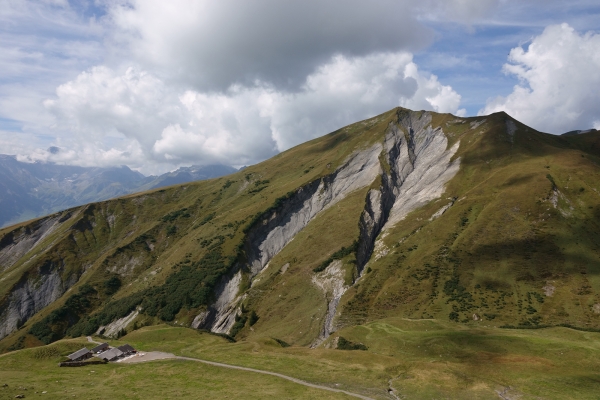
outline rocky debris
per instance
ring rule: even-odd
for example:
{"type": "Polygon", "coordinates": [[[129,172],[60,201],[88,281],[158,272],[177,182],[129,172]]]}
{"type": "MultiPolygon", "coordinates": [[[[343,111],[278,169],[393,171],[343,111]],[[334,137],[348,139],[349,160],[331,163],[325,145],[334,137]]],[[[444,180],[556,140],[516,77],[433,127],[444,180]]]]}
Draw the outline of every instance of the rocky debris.
{"type": "Polygon", "coordinates": [[[442,215],[452,206],[453,206],[456,200],[456,198],[450,198],[451,201],[447,204],[443,206],[430,217],[429,221],[432,221],[438,218],[442,215]]]}
{"type": "MultiPolygon", "coordinates": [[[[321,212],[336,204],[352,192],[370,185],[382,171],[378,157],[382,149],[382,145],[377,143],[369,148],[355,152],[333,173],[310,183],[299,189],[289,197],[275,210],[264,216],[262,223],[258,223],[248,232],[245,248],[248,261],[250,280],[265,269],[271,259],[277,254],[305,227],[321,212]]],[[[235,316],[238,311],[237,304],[241,298],[238,294],[239,285],[242,279],[241,266],[237,265],[221,282],[216,291],[217,301],[208,308],[210,313],[198,327],[206,328],[218,333],[227,333],[235,322],[235,316]]]]}
{"type": "Polygon", "coordinates": [[[593,305],[592,309],[595,314],[600,314],[600,303],[597,303],[593,305]]]}
{"type": "Polygon", "coordinates": [[[216,290],[217,300],[209,309],[209,314],[203,319],[203,323],[198,325],[200,327],[210,326],[212,331],[218,333],[228,333],[235,322],[235,317],[239,311],[237,304],[241,298],[238,294],[240,285],[242,281],[242,272],[239,268],[232,276],[227,276],[222,279],[220,284],[216,290]]]}
{"type": "Polygon", "coordinates": [[[334,319],[340,299],[350,286],[345,284],[345,272],[343,268],[343,264],[341,260],[333,260],[325,270],[317,274],[312,277],[312,282],[322,290],[327,300],[328,306],[322,329],[318,337],[311,346],[312,348],[316,347],[329,337],[334,330],[334,319]]]}
{"type": "Polygon", "coordinates": [[[281,274],[284,274],[286,272],[290,265],[289,263],[285,263],[287,264],[283,265],[280,271],[281,274]]]}
{"type": "Polygon", "coordinates": [[[130,314],[111,323],[109,325],[100,327],[96,333],[96,335],[102,334],[107,337],[116,338],[120,331],[124,330],[139,314],[140,310],[139,308],[130,313],[130,314]]]}
{"type": "Polygon", "coordinates": [[[197,329],[206,324],[206,321],[210,314],[210,312],[208,311],[203,311],[194,318],[191,325],[192,328],[197,329]]]}
{"type": "Polygon", "coordinates": [[[352,154],[341,167],[331,174],[318,180],[314,181],[299,189],[280,207],[266,216],[262,223],[251,230],[248,234],[247,253],[252,277],[261,272],[271,259],[277,254],[305,227],[321,212],[336,204],[352,192],[370,185],[380,173],[381,169],[378,157],[383,147],[379,142],[369,148],[352,154]]]}
{"type": "Polygon", "coordinates": [[[550,283],[548,281],[547,283],[542,289],[544,292],[545,296],[549,297],[553,296],[554,293],[556,288],[550,283]]]}
{"type": "Polygon", "coordinates": [[[474,313],[472,317],[473,320],[476,321],[482,320],[481,319],[481,318],[479,314],[475,313],[474,313]]]}
{"type": "Polygon", "coordinates": [[[514,143],[514,134],[516,133],[517,127],[513,120],[509,119],[506,119],[506,130],[509,137],[509,141],[512,143],[514,143]]]}
{"type": "MultiPolygon", "coordinates": [[[[359,278],[376,245],[376,239],[385,228],[391,228],[413,210],[440,196],[443,192],[445,184],[459,171],[460,159],[451,161],[459,146],[458,142],[448,150],[448,141],[441,128],[433,129],[431,125],[431,114],[427,112],[412,112],[400,111],[398,115],[398,122],[390,124],[383,143],[376,143],[370,147],[353,153],[336,171],[304,186],[283,200],[275,209],[264,215],[262,221],[254,225],[247,234],[245,249],[248,261],[249,276],[251,280],[265,269],[271,259],[277,254],[320,213],[345,198],[348,194],[370,185],[380,175],[382,182],[381,186],[368,192],[365,207],[359,222],[360,234],[357,252],[357,270],[359,278]],[[384,158],[390,170],[381,164],[380,155],[384,158]]],[[[201,314],[194,319],[200,328],[208,328],[215,332],[227,333],[235,321],[235,316],[238,311],[237,305],[241,297],[238,293],[242,266],[238,265],[221,283],[216,291],[217,301],[210,307],[208,315],[201,314]]],[[[381,254],[385,254],[385,246],[381,243],[381,254]]],[[[337,301],[329,305],[337,308],[337,301]]]]}
{"type": "Polygon", "coordinates": [[[63,267],[62,263],[57,263],[47,262],[37,268],[37,276],[26,276],[13,287],[5,300],[0,305],[0,340],[16,330],[21,326],[30,318],[45,307],[56,300],[61,297],[66,290],[76,283],[79,278],[78,274],[73,274],[70,280],[66,281],[62,281],[61,274],[63,267]]]}
{"type": "Polygon", "coordinates": [[[460,166],[460,159],[451,160],[461,143],[457,142],[448,150],[448,141],[441,128],[432,129],[431,124],[431,113],[408,112],[399,118],[399,125],[397,129],[390,129],[386,137],[386,148],[389,156],[388,161],[390,168],[390,182],[394,197],[394,203],[389,213],[389,217],[383,229],[390,229],[405,217],[408,213],[425,204],[441,196],[445,189],[445,184],[456,175],[460,166]]]}
{"type": "Polygon", "coordinates": [[[47,217],[33,223],[26,228],[18,228],[4,235],[0,241],[0,271],[8,269],[27,252],[36,246],[57,229],[60,225],[71,214],[67,214],[63,219],[60,214],[47,217]]]}
{"type": "Polygon", "coordinates": [[[480,126],[486,122],[486,119],[481,119],[483,120],[474,121],[469,124],[471,130],[472,128],[472,130],[476,129],[480,126]]]}

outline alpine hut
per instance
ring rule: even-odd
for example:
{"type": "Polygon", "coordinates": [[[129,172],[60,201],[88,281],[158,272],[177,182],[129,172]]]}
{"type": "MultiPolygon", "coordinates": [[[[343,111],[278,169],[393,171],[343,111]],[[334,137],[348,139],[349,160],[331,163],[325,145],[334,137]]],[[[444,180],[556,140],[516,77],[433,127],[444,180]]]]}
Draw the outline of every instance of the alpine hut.
{"type": "Polygon", "coordinates": [[[70,360],[71,361],[82,361],[91,358],[93,354],[92,353],[92,352],[85,347],[67,356],[70,360]]]}
{"type": "Polygon", "coordinates": [[[102,343],[92,349],[91,350],[92,353],[94,354],[98,354],[103,352],[109,349],[109,347],[108,343],[102,343]]]}
{"type": "Polygon", "coordinates": [[[124,344],[124,345],[118,347],[119,350],[123,352],[123,355],[129,355],[135,353],[136,353],[136,351],[132,346],[128,344],[124,344]]]}
{"type": "Polygon", "coordinates": [[[116,360],[121,356],[123,355],[123,352],[117,348],[113,348],[113,349],[108,350],[98,355],[97,357],[106,361],[112,361],[116,360]]]}

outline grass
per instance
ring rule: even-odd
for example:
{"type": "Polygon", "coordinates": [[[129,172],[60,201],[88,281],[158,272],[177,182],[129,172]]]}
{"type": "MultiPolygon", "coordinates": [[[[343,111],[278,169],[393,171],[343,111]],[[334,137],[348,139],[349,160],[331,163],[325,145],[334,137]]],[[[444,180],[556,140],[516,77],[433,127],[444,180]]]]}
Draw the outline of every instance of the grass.
{"type": "MultiPolygon", "coordinates": [[[[542,134],[519,123],[514,138],[506,134],[506,114],[500,113],[485,117],[457,118],[448,114],[434,114],[433,127],[442,127],[451,145],[460,139],[461,170],[448,184],[442,197],[416,210],[378,239],[388,254],[370,261],[365,274],[341,299],[337,324],[343,328],[333,335],[367,346],[366,352],[306,348],[319,333],[328,303],[324,294],[313,283],[314,269],[342,248],[351,246],[358,236],[358,223],[368,189],[357,191],[320,214],[281,251],[251,285],[245,280],[244,313],[258,315],[255,325],[242,327],[234,344],[215,336],[175,327],[147,327],[129,333],[125,338],[141,347],[284,373],[313,382],[331,384],[376,396],[385,396],[390,385],[405,397],[489,398],[510,385],[516,396],[554,398],[568,397],[591,398],[599,382],[594,363],[598,356],[598,333],[559,328],[529,329],[498,329],[501,325],[537,327],[564,324],[587,329],[600,327],[600,314],[593,310],[600,301],[600,216],[599,139],[588,134],[564,138],[542,134]],[[453,199],[454,203],[442,216],[432,221],[429,217],[453,199]],[[551,201],[555,187],[559,192],[556,208],[551,201]]],[[[163,284],[178,266],[195,264],[218,244],[226,257],[236,255],[248,224],[285,194],[334,171],[353,152],[382,139],[395,110],[353,125],[281,153],[273,158],[225,178],[177,186],[70,210],[71,219],[1,274],[0,296],[5,296],[19,279],[34,277],[45,262],[66,262],[65,274],[87,272],[72,290],[26,323],[22,329],[0,342],[0,350],[41,344],[24,331],[57,308],[85,282],[98,290],[97,304],[121,300],[144,289],[163,284]],[[111,296],[104,290],[106,282],[118,274],[122,287],[111,296]]],[[[174,316],[173,324],[188,325],[201,308],[184,309],[174,316]]],[[[343,258],[347,285],[357,277],[351,254],[343,258]]],[[[3,229],[0,238],[8,236],[10,229],[3,229]]],[[[14,229],[26,230],[26,223],[14,229]]],[[[152,317],[147,323],[161,323],[152,317]]]]}
{"type": "Polygon", "coordinates": [[[69,340],[41,348],[24,350],[0,356],[0,385],[8,384],[8,387],[0,387],[0,399],[11,399],[20,393],[29,398],[59,399],[74,398],[99,399],[115,398],[126,399],[203,398],[258,399],[268,398],[275,399],[286,398],[309,399],[319,398],[336,399],[350,399],[346,395],[327,392],[317,389],[310,388],[278,378],[254,373],[215,367],[200,363],[176,360],[151,362],[136,364],[117,364],[113,363],[75,368],[60,368],[56,365],[67,353],[86,344],[81,340],[69,340]],[[48,350],[40,357],[40,349],[48,350]]]}
{"type": "MultiPolygon", "coordinates": [[[[497,398],[497,392],[510,387],[509,393],[524,399],[536,398],[555,399],[569,398],[595,399],[600,381],[597,360],[600,355],[600,333],[574,331],[567,328],[553,328],[533,330],[507,330],[492,327],[485,323],[464,325],[435,320],[415,320],[400,318],[389,318],[342,330],[336,333],[350,341],[365,344],[368,349],[363,351],[347,351],[321,348],[283,347],[270,337],[257,337],[232,344],[221,337],[184,328],[162,325],[142,328],[111,344],[130,343],[144,351],[157,350],[171,352],[180,355],[277,372],[314,383],[327,385],[380,399],[387,398],[387,390],[391,387],[402,397],[420,399],[439,397],[458,399],[497,398]]],[[[8,383],[9,389],[0,389],[0,396],[13,398],[19,386],[26,387],[28,397],[35,391],[47,390],[50,398],[82,397],[89,398],[107,398],[118,390],[121,398],[224,397],[233,398],[349,398],[344,396],[308,388],[277,378],[207,366],[199,363],[175,361],[158,361],[138,365],[113,364],[76,368],[58,368],[57,363],[62,356],[88,343],[80,339],[71,339],[35,349],[27,349],[0,356],[1,384],[8,383]]]]}

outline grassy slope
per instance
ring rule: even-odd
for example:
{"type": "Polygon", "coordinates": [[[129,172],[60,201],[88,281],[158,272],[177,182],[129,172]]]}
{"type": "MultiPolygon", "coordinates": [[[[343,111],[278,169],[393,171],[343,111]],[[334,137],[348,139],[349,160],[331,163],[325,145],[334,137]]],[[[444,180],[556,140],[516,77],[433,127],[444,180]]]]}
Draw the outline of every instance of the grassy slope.
{"type": "MultiPolygon", "coordinates": [[[[461,159],[461,171],[449,184],[443,197],[412,213],[383,239],[390,251],[389,255],[369,264],[373,272],[347,294],[344,320],[349,324],[395,315],[448,319],[449,313],[456,311],[458,321],[467,322],[476,313],[495,325],[546,324],[569,323],[573,325],[599,327],[600,314],[593,312],[593,305],[600,302],[600,209],[598,153],[585,137],[562,138],[539,133],[517,123],[518,128],[512,144],[506,132],[503,113],[486,117],[486,123],[464,135],[458,155],[461,159]],[[459,200],[440,218],[430,222],[431,215],[448,202],[451,196],[459,200]],[[550,202],[553,183],[547,178],[550,173],[560,192],[557,209],[550,202]],[[547,298],[544,287],[554,287],[554,294],[547,298]]],[[[435,123],[447,128],[450,134],[459,129],[440,116],[435,123]]]]}
{"type": "Polygon", "coordinates": [[[39,397],[53,399],[77,398],[96,399],[118,398],[123,399],[207,398],[237,398],[260,399],[266,398],[277,399],[288,397],[303,399],[323,398],[334,399],[350,399],[346,395],[324,392],[323,390],[313,389],[278,378],[254,373],[227,369],[186,361],[160,361],[137,364],[119,364],[93,365],[77,368],[60,368],[56,365],[67,354],[84,346],[85,342],[72,340],[60,342],[46,347],[18,351],[0,357],[0,382],[9,386],[0,388],[0,399],[11,399],[22,393],[28,398],[39,397]],[[33,368],[37,373],[31,374],[33,368]]]}
{"type": "MultiPolygon", "coordinates": [[[[0,285],[0,296],[5,296],[13,285],[28,271],[34,271],[48,259],[65,262],[68,267],[62,274],[66,277],[75,269],[80,273],[83,267],[89,268],[82,280],[64,296],[28,321],[20,331],[4,339],[0,344],[0,349],[10,348],[19,340],[30,326],[63,304],[67,297],[87,282],[99,291],[98,305],[109,299],[103,294],[103,283],[117,272],[124,284],[112,298],[120,299],[147,287],[161,284],[172,272],[175,265],[187,259],[193,262],[201,259],[208,252],[205,243],[220,235],[224,238],[223,251],[225,256],[234,254],[237,246],[243,239],[242,228],[258,213],[272,205],[276,199],[301,186],[333,171],[353,152],[381,139],[386,126],[395,114],[393,110],[377,117],[357,123],[282,153],[264,162],[227,177],[183,185],[125,197],[65,211],[61,215],[73,215],[60,228],[4,272],[0,285]],[[183,208],[189,216],[165,221],[164,217],[183,208]],[[38,261],[34,264],[30,263],[31,258],[38,261]]],[[[177,318],[180,323],[189,323],[197,310],[183,310],[177,318]]],[[[339,249],[337,243],[330,242],[330,248],[321,245],[322,252],[329,254],[339,249]]],[[[10,233],[13,228],[0,229],[0,238],[10,233]]],[[[351,232],[350,244],[355,238],[355,233],[351,232]]],[[[29,336],[26,342],[35,343],[29,336]]]]}
{"type": "MultiPolygon", "coordinates": [[[[466,322],[475,313],[497,325],[544,324],[568,323],[579,326],[597,326],[599,321],[592,308],[600,299],[598,244],[599,218],[598,139],[591,135],[559,137],[538,133],[520,124],[512,141],[506,131],[506,114],[495,114],[486,118],[458,119],[448,114],[434,114],[433,126],[441,126],[451,143],[460,139],[461,171],[448,186],[442,198],[412,213],[383,239],[391,253],[370,265],[372,272],[346,294],[341,322],[348,325],[395,315],[446,318],[454,311],[456,320],[466,322]],[[448,196],[460,199],[441,218],[429,222],[429,217],[448,201],[448,196]],[[546,175],[550,174],[561,193],[557,210],[551,204],[552,184],[546,175]],[[554,296],[545,297],[543,286],[554,286],[554,296]]],[[[352,125],[282,153],[272,159],[225,178],[174,187],[75,209],[70,220],[33,252],[39,263],[48,258],[67,260],[71,269],[91,264],[91,271],[81,280],[101,290],[103,283],[116,271],[126,285],[113,297],[119,299],[146,287],[162,283],[176,264],[186,259],[199,260],[206,252],[205,241],[224,235],[224,252],[231,254],[243,237],[242,227],[256,214],[287,192],[334,170],[350,153],[382,138],[385,128],[394,115],[394,110],[373,119],[352,125]],[[164,221],[163,216],[185,208],[190,217],[164,221]],[[144,234],[152,240],[135,240],[144,234]]],[[[254,332],[247,328],[240,334],[278,337],[295,344],[309,344],[319,328],[326,306],[324,295],[310,282],[313,267],[342,246],[350,244],[357,236],[357,224],[366,193],[359,191],[314,221],[273,260],[248,295],[247,305],[261,316],[254,332]],[[285,263],[291,263],[286,276],[277,273],[285,263]]],[[[30,265],[25,256],[0,280],[0,291],[5,292],[30,265]]],[[[197,310],[183,310],[176,320],[188,324],[197,310]]],[[[61,304],[60,300],[30,321],[30,325],[61,304]]],[[[15,342],[22,332],[2,342],[4,349],[15,342]]]]}
{"type": "MultiPolygon", "coordinates": [[[[557,328],[534,330],[504,330],[484,325],[474,328],[433,320],[412,320],[400,318],[390,318],[342,330],[338,333],[350,340],[367,344],[369,351],[348,351],[299,347],[282,348],[275,341],[265,338],[234,343],[230,343],[218,337],[188,329],[162,325],[140,329],[111,344],[128,342],[143,350],[160,350],[182,355],[278,372],[311,382],[328,385],[381,399],[386,398],[389,385],[404,398],[423,398],[484,399],[497,397],[496,393],[510,387],[506,394],[519,396],[523,399],[543,398],[550,399],[574,398],[587,399],[596,398],[600,375],[596,368],[600,349],[600,334],[557,328]]],[[[301,398],[346,398],[337,395],[310,389],[276,378],[206,366],[189,362],[163,361],[134,365],[99,365],[80,368],[58,368],[56,364],[62,356],[86,344],[78,338],[39,348],[24,350],[0,356],[1,383],[10,385],[0,395],[13,398],[19,386],[28,387],[27,396],[46,389],[50,398],[78,397],[105,398],[118,389],[123,398],[162,398],[180,396],[188,397],[273,398],[278,397],[301,398]]]]}
{"type": "MultiPolygon", "coordinates": [[[[231,345],[216,337],[181,328],[149,327],[129,334],[127,340],[149,350],[159,350],[277,371],[314,382],[337,383],[350,390],[384,394],[390,384],[402,394],[412,397],[490,398],[495,390],[510,386],[527,397],[564,398],[576,393],[578,398],[593,398],[600,379],[594,369],[598,353],[598,334],[559,328],[535,330],[508,330],[496,328],[501,325],[570,323],[582,327],[600,325],[592,306],[600,302],[600,262],[598,255],[600,213],[599,138],[588,134],[569,137],[555,137],[539,133],[519,124],[512,142],[506,132],[506,115],[496,114],[485,118],[457,119],[450,115],[435,115],[433,124],[442,127],[452,143],[460,138],[461,169],[440,199],[410,214],[382,239],[390,253],[368,265],[372,269],[345,295],[341,309],[342,337],[368,345],[368,353],[292,347],[283,349],[271,337],[306,346],[317,333],[326,305],[323,295],[310,283],[312,268],[357,237],[357,223],[366,192],[357,192],[316,219],[273,260],[249,293],[245,304],[260,315],[257,324],[239,332],[244,341],[231,345]],[[442,217],[430,222],[430,216],[449,201],[450,196],[459,199],[442,217]],[[552,205],[553,184],[546,175],[550,175],[560,193],[557,208],[552,205]],[[547,298],[544,287],[554,286],[553,296],[547,298]],[[448,321],[453,310],[461,324],[448,321]],[[473,129],[470,122],[487,121],[473,129]],[[289,269],[281,275],[281,267],[289,262],[289,269]],[[471,321],[474,313],[483,320],[471,321]]],[[[370,122],[358,123],[288,151],[272,159],[225,178],[175,187],[97,204],[93,210],[95,227],[81,230],[64,228],[46,241],[59,243],[78,257],[88,251],[92,267],[83,281],[100,286],[107,277],[106,265],[125,266],[132,256],[140,254],[134,242],[144,231],[152,234],[155,250],[143,252],[145,259],[124,276],[125,286],[114,296],[119,299],[144,287],[164,281],[175,264],[186,258],[200,259],[206,250],[200,243],[217,235],[226,235],[224,249],[231,252],[243,236],[240,226],[283,194],[335,169],[352,151],[382,137],[392,112],[370,122]],[[163,223],[162,216],[185,207],[192,216],[163,223]],[[107,215],[116,215],[114,227],[107,223],[107,215]],[[175,225],[176,234],[167,235],[167,228],[175,225]],[[216,217],[202,225],[207,215],[214,213],[216,217]],[[75,242],[57,238],[75,236],[75,242]]],[[[0,280],[0,289],[5,292],[11,277],[27,267],[23,259],[0,280]]],[[[5,348],[20,337],[30,324],[1,343],[5,348]]],[[[179,322],[188,322],[193,312],[179,314],[179,322]]],[[[60,304],[60,300],[31,321],[36,321],[60,304]]],[[[39,344],[28,335],[24,345],[39,344]]],[[[143,381],[152,393],[152,381],[143,381]]],[[[235,390],[226,385],[214,390],[235,390]]]]}

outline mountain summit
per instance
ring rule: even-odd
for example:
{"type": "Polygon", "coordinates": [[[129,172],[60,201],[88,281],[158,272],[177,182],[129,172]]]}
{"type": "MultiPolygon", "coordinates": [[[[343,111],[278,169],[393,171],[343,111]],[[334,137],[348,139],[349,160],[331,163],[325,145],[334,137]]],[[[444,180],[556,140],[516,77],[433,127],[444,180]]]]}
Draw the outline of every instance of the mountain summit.
{"type": "Polygon", "coordinates": [[[600,327],[600,174],[600,137],[596,131],[558,137],[533,130],[503,113],[471,118],[398,108],[301,145],[227,177],[186,184],[74,208],[0,231],[0,336],[3,349],[51,342],[62,337],[96,333],[112,336],[164,321],[241,338],[273,336],[291,344],[316,347],[332,345],[333,331],[386,317],[433,318],[464,324],[484,323],[507,327],[536,327],[562,324],[587,329],[600,327]]]}

